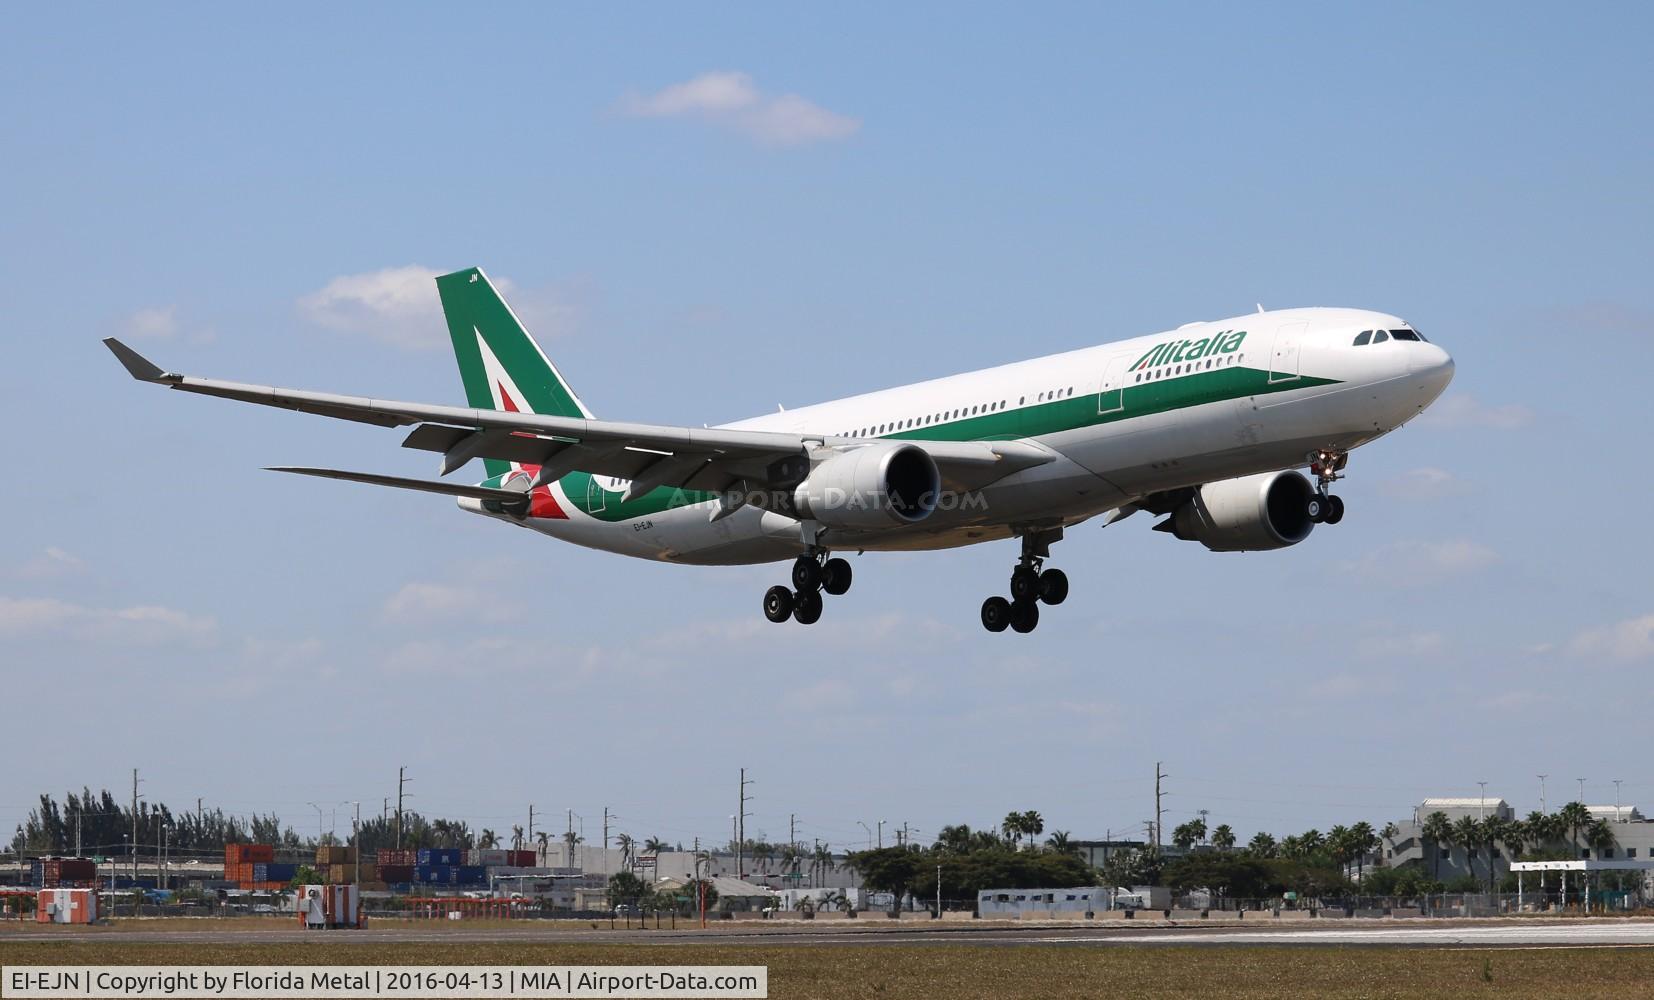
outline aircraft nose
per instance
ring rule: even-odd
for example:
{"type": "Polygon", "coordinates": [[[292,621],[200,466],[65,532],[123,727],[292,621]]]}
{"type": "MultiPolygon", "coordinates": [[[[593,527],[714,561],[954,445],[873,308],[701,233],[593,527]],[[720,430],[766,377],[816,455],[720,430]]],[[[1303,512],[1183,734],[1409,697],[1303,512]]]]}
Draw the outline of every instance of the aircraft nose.
{"type": "Polygon", "coordinates": [[[1409,370],[1429,394],[1429,401],[1432,401],[1444,391],[1454,376],[1455,364],[1451,356],[1435,343],[1420,343],[1411,345],[1409,370]]]}

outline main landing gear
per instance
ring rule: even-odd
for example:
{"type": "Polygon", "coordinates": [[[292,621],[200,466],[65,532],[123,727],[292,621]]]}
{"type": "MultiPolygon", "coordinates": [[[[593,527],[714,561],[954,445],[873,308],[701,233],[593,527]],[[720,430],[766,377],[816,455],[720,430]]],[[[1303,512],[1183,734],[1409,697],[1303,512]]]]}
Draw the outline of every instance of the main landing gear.
{"type": "Polygon", "coordinates": [[[1002,632],[1008,627],[1018,633],[1030,633],[1038,626],[1040,602],[1055,607],[1068,597],[1069,586],[1066,574],[1056,568],[1042,569],[1044,559],[1049,557],[1049,544],[1061,538],[1061,528],[1046,532],[1022,534],[1022,554],[1011,578],[1011,600],[996,595],[985,600],[981,609],[982,625],[991,632],[1002,632]]]}
{"type": "Polygon", "coordinates": [[[1308,514],[1313,523],[1338,524],[1344,516],[1345,507],[1342,499],[1329,493],[1332,483],[1343,477],[1341,473],[1348,461],[1348,452],[1340,450],[1323,449],[1310,454],[1310,470],[1316,479],[1316,492],[1308,503],[1308,514]]]}
{"type": "Polygon", "coordinates": [[[815,548],[797,558],[792,569],[792,588],[777,586],[771,588],[764,594],[764,615],[770,621],[778,624],[791,618],[801,624],[811,625],[820,619],[823,609],[823,592],[836,597],[849,591],[852,580],[852,567],[844,558],[829,558],[826,549],[815,548]]]}

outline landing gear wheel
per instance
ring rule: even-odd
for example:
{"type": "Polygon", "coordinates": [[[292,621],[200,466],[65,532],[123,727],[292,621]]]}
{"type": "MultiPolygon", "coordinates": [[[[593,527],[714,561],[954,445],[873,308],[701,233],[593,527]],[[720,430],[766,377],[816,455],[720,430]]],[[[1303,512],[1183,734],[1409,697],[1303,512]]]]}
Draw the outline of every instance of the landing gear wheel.
{"type": "Polygon", "coordinates": [[[795,602],[792,593],[786,586],[775,586],[766,591],[764,598],[764,615],[771,623],[781,623],[786,621],[792,614],[795,602]]]}
{"type": "Polygon", "coordinates": [[[1323,517],[1325,524],[1338,524],[1344,516],[1345,509],[1343,500],[1337,496],[1329,496],[1326,501],[1327,508],[1323,517]]]}
{"type": "Polygon", "coordinates": [[[823,608],[823,599],[818,591],[809,591],[796,596],[796,605],[793,610],[793,617],[799,624],[806,625],[814,624],[820,619],[823,608]]]}
{"type": "Polygon", "coordinates": [[[1019,566],[1013,573],[1010,590],[1013,603],[1024,603],[1038,599],[1040,591],[1040,573],[1031,566],[1019,566]]]}
{"type": "Polygon", "coordinates": [[[1312,523],[1322,523],[1325,519],[1327,511],[1327,503],[1325,498],[1318,494],[1308,501],[1306,509],[1309,518],[1312,523]]]}
{"type": "Polygon", "coordinates": [[[822,570],[821,566],[812,556],[801,556],[795,561],[792,571],[793,588],[801,593],[813,593],[821,586],[822,570]]]}
{"type": "Polygon", "coordinates": [[[1031,632],[1037,627],[1039,620],[1039,607],[1037,602],[1031,600],[1024,602],[1018,602],[1012,605],[1012,614],[1011,627],[1014,631],[1024,634],[1031,632]]]}
{"type": "Polygon", "coordinates": [[[981,609],[981,622],[988,631],[997,633],[1002,632],[1010,625],[1013,617],[1013,608],[1009,601],[999,596],[994,596],[985,600],[981,609]]]}
{"type": "Polygon", "coordinates": [[[1058,569],[1046,569],[1039,577],[1039,599],[1048,605],[1054,606],[1063,603],[1069,593],[1069,584],[1065,573],[1058,569]]]}
{"type": "Polygon", "coordinates": [[[827,594],[835,596],[843,595],[850,589],[852,578],[852,568],[847,560],[840,558],[831,558],[822,566],[822,588],[827,594]]]}

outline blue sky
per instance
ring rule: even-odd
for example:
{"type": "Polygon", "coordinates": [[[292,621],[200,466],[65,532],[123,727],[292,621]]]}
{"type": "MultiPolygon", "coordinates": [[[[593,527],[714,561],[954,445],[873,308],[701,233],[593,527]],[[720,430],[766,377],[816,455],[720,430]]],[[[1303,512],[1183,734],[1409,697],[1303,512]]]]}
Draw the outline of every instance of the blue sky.
{"type": "Polygon", "coordinates": [[[0,536],[0,676],[8,712],[36,734],[0,775],[0,828],[9,832],[39,791],[122,785],[137,765],[151,797],[278,812],[303,831],[314,800],[382,801],[405,763],[419,808],[505,829],[528,809],[619,814],[616,829],[677,839],[726,836],[739,765],[757,778],[749,831],[853,845],[880,818],[925,831],[1032,807],[1081,838],[1134,827],[1151,815],[1153,762],[1167,762],[1169,825],[1201,809],[1247,833],[1403,817],[1424,794],[1498,793],[1533,809],[1544,772],[1555,804],[1586,775],[1589,799],[1654,804],[1647,743],[1654,622],[1645,500],[1654,212],[1647,7],[1469,5],[1232,7],[586,7],[15,8],[0,43],[0,292],[9,459],[0,536]],[[810,630],[763,623],[758,598],[786,567],[691,570],[592,553],[460,515],[443,499],[273,476],[261,466],[308,463],[429,477],[432,462],[385,431],[159,391],[130,382],[97,341],[118,334],[165,365],[202,375],[441,402],[462,397],[426,273],[478,264],[509,283],[512,300],[599,417],[706,423],[1274,306],[1349,305],[1403,314],[1457,357],[1458,380],[1428,417],[1353,456],[1344,523],[1278,554],[1218,555],[1149,531],[1146,519],[1074,530],[1056,552],[1074,595],[1029,637],[982,633],[976,607],[1004,587],[1015,546],[862,558],[855,589],[810,630]]]}

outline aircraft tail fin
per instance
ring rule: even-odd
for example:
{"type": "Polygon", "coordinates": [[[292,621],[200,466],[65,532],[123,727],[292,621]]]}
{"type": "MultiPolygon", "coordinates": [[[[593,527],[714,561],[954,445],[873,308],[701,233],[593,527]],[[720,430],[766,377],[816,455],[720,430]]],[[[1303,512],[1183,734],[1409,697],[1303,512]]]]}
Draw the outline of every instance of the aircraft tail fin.
{"type": "MultiPolygon", "coordinates": [[[[529,333],[481,268],[469,268],[435,278],[469,405],[476,408],[590,419],[594,417],[529,333]]],[[[509,463],[497,460],[484,460],[490,477],[509,471],[509,463]]]]}

